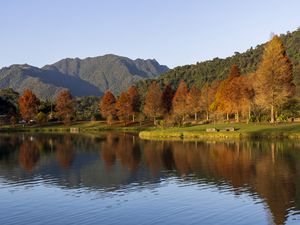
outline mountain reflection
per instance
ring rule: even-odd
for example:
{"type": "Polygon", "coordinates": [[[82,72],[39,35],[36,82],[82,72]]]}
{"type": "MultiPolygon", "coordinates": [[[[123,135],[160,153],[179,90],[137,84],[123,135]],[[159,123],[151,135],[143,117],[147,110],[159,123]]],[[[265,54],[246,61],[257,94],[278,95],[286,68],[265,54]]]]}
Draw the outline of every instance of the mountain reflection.
{"type": "Polygon", "coordinates": [[[158,183],[160,179],[166,177],[191,175],[194,182],[213,184],[221,189],[225,182],[231,186],[236,195],[242,192],[246,192],[253,196],[260,197],[267,205],[273,218],[273,222],[278,225],[285,223],[290,209],[300,210],[299,192],[300,164],[300,143],[288,141],[265,141],[209,142],[141,141],[135,135],[123,133],[119,134],[108,133],[100,136],[64,135],[30,135],[26,134],[12,135],[0,134],[0,176],[9,181],[20,180],[38,175],[45,176],[52,176],[61,185],[74,188],[79,185],[104,190],[112,187],[117,188],[133,183],[158,183]]]}

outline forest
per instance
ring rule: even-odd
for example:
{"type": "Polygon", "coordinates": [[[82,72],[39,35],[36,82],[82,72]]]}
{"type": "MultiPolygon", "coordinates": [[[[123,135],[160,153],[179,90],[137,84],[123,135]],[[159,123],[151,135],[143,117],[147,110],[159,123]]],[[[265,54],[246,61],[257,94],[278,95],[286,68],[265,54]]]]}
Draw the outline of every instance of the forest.
{"type": "Polygon", "coordinates": [[[181,79],[175,89],[171,82],[163,85],[157,80],[153,80],[146,86],[131,86],[128,90],[121,92],[119,96],[115,96],[111,91],[106,91],[102,98],[92,97],[73,98],[68,90],[61,91],[54,102],[50,100],[41,100],[30,90],[25,90],[21,96],[11,89],[1,89],[0,94],[0,111],[2,123],[9,123],[14,126],[18,123],[37,123],[42,124],[53,121],[62,121],[67,125],[74,121],[99,120],[106,120],[110,126],[116,121],[121,122],[126,126],[133,123],[141,124],[145,121],[153,121],[154,125],[163,127],[168,126],[181,126],[189,124],[201,124],[215,122],[271,122],[269,123],[292,121],[296,120],[300,111],[294,76],[295,69],[287,54],[281,37],[275,35],[264,47],[256,69],[242,70],[236,63],[232,63],[225,79],[208,80],[200,86],[197,82],[189,83],[181,79]]]}

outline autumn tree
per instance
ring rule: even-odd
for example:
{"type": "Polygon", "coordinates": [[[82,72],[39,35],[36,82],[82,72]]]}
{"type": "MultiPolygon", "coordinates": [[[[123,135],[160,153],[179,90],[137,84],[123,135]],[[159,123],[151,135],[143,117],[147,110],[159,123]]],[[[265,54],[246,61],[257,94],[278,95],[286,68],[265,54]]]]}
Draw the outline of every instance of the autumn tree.
{"type": "Polygon", "coordinates": [[[101,114],[105,119],[106,117],[107,123],[111,125],[111,122],[116,115],[116,107],[115,109],[116,100],[115,96],[109,91],[106,91],[100,102],[100,110],[101,114]]]}
{"type": "Polygon", "coordinates": [[[172,106],[172,102],[174,95],[174,91],[171,86],[170,84],[167,84],[164,89],[162,93],[162,97],[161,102],[162,100],[163,113],[165,114],[169,114],[171,112],[172,106]]]}
{"type": "Polygon", "coordinates": [[[133,107],[130,95],[126,92],[122,92],[116,103],[115,107],[116,107],[117,114],[119,118],[124,120],[125,126],[127,125],[127,121],[129,117],[129,116],[133,114],[133,107]]]}
{"type": "Polygon", "coordinates": [[[252,106],[253,108],[254,101],[254,97],[255,95],[253,87],[253,74],[247,74],[249,75],[239,77],[239,81],[238,83],[240,91],[239,103],[238,108],[241,113],[245,116],[247,113],[248,115],[248,122],[250,121],[251,111],[252,106]]]}
{"type": "Polygon", "coordinates": [[[67,90],[62,90],[58,95],[56,99],[55,110],[58,117],[62,118],[65,123],[69,123],[71,121],[72,117],[74,114],[74,102],[71,93],[67,90]]]}
{"type": "Polygon", "coordinates": [[[256,73],[255,82],[254,84],[256,96],[256,101],[260,106],[264,107],[270,111],[271,123],[275,123],[275,112],[279,106],[286,102],[288,98],[292,96],[294,89],[292,70],[292,65],[289,59],[286,54],[285,49],[282,42],[280,38],[276,34],[272,39],[265,47],[261,62],[256,73]]]}
{"type": "Polygon", "coordinates": [[[135,118],[136,116],[140,111],[140,103],[141,105],[140,96],[138,90],[135,86],[131,86],[128,90],[129,98],[130,96],[131,111],[132,121],[135,122],[135,118]]]}
{"type": "Polygon", "coordinates": [[[206,83],[201,89],[200,96],[200,104],[201,108],[205,113],[206,117],[206,121],[209,121],[210,117],[210,114],[213,108],[213,104],[215,100],[216,93],[220,84],[220,82],[218,81],[214,81],[214,82],[210,84],[206,83]]]}
{"type": "Polygon", "coordinates": [[[226,114],[226,119],[229,120],[229,115],[232,111],[231,105],[229,104],[228,103],[227,93],[226,85],[228,84],[227,80],[223,80],[220,84],[217,91],[215,96],[215,100],[212,105],[212,109],[218,113],[226,114]]]}
{"type": "Polygon", "coordinates": [[[38,112],[39,100],[36,96],[31,90],[27,89],[23,92],[23,94],[19,99],[19,107],[20,113],[23,119],[27,121],[34,119],[38,112]]]}
{"type": "Polygon", "coordinates": [[[144,108],[143,110],[144,114],[154,119],[154,124],[156,124],[156,119],[157,117],[162,115],[163,111],[162,105],[161,98],[162,93],[160,88],[157,82],[153,81],[155,82],[152,82],[148,89],[145,99],[144,108]]]}
{"type": "Polygon", "coordinates": [[[241,75],[238,66],[234,64],[231,68],[229,75],[226,79],[221,82],[218,88],[214,104],[215,109],[218,111],[226,114],[227,120],[229,119],[229,114],[234,113],[236,114],[237,121],[239,122],[239,106],[241,94],[241,90],[240,77],[241,75]]]}
{"type": "Polygon", "coordinates": [[[185,118],[188,114],[189,110],[188,112],[187,101],[188,89],[184,81],[181,81],[177,89],[172,102],[173,108],[173,114],[181,121],[181,125],[184,122],[185,118]]]}
{"type": "Polygon", "coordinates": [[[200,111],[200,90],[195,86],[191,86],[193,87],[189,90],[186,101],[187,101],[187,109],[189,113],[194,114],[194,120],[197,120],[197,116],[199,111],[200,111]]]}

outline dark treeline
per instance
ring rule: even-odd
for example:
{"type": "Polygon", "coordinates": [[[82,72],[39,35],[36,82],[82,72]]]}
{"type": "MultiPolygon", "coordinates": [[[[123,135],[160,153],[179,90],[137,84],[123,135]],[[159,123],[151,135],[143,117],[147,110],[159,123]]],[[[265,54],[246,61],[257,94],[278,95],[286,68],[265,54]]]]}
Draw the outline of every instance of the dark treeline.
{"type": "Polygon", "coordinates": [[[201,86],[194,84],[188,86],[182,79],[176,89],[170,84],[162,86],[155,80],[147,86],[147,90],[133,86],[116,97],[109,91],[105,92],[102,98],[92,97],[86,97],[74,100],[69,91],[65,90],[59,93],[55,102],[39,100],[31,90],[25,90],[21,97],[11,89],[0,91],[1,106],[0,110],[5,119],[15,124],[19,118],[27,122],[34,121],[41,123],[54,120],[62,120],[67,124],[74,120],[96,120],[105,119],[110,126],[114,121],[122,121],[126,125],[137,122],[141,124],[144,120],[153,121],[155,125],[164,126],[178,126],[190,123],[207,123],[215,121],[258,122],[262,121],[277,122],[292,120],[299,115],[299,106],[298,99],[294,96],[296,87],[293,81],[293,67],[286,53],[285,48],[280,37],[274,36],[270,42],[266,44],[260,62],[256,71],[246,74],[242,74],[238,66],[233,64],[226,79],[208,82],[201,86]]]}

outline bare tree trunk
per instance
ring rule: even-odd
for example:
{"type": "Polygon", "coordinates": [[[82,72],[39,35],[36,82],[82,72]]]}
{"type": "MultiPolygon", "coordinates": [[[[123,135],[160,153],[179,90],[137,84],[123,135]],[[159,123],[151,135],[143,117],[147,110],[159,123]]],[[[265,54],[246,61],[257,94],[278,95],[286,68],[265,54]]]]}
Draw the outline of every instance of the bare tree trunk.
{"type": "Polygon", "coordinates": [[[206,110],[206,120],[209,121],[209,110],[206,110]]]}
{"type": "Polygon", "coordinates": [[[227,123],[229,120],[229,115],[230,114],[226,113],[226,117],[227,123]]]}
{"type": "Polygon", "coordinates": [[[237,112],[236,115],[236,122],[239,123],[240,121],[239,112],[237,112]]]}
{"type": "Polygon", "coordinates": [[[250,122],[251,114],[251,107],[249,105],[248,117],[247,124],[250,122]]]}
{"type": "Polygon", "coordinates": [[[274,123],[274,107],[275,106],[271,105],[271,118],[270,122],[273,123],[274,123]]]}
{"type": "Polygon", "coordinates": [[[197,121],[197,113],[195,113],[194,118],[195,121],[197,121]]]}
{"type": "Polygon", "coordinates": [[[135,122],[135,115],[133,114],[132,118],[132,122],[135,122]]]}

